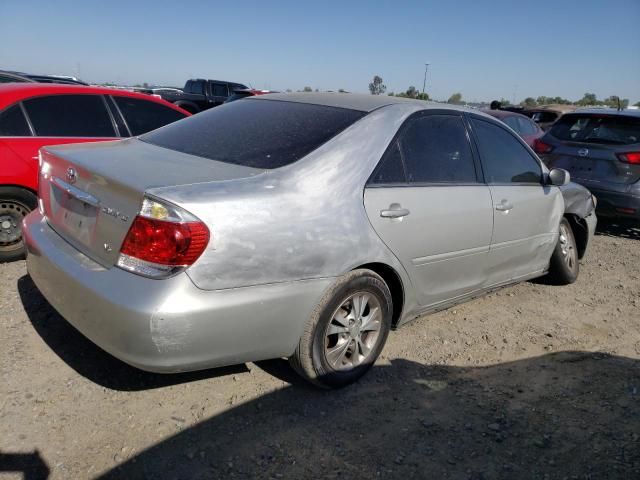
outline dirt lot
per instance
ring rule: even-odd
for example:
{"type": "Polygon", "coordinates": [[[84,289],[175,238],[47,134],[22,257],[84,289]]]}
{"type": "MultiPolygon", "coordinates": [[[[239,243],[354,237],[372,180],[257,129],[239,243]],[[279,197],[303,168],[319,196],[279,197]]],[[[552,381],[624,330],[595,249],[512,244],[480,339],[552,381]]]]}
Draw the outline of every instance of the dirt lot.
{"type": "MultiPolygon", "coordinates": [[[[297,382],[282,360],[180,375],[160,376],[134,370],[99,350],[60,318],[39,294],[28,277],[23,262],[0,265],[0,471],[23,471],[31,478],[148,478],[344,478],[561,479],[640,478],[640,229],[607,226],[597,235],[575,285],[557,288],[538,283],[520,284],[445,312],[422,318],[392,334],[380,361],[360,383],[337,392],[319,392],[297,382]]],[[[0,478],[23,478],[18,474],[0,474],[0,478]]]]}

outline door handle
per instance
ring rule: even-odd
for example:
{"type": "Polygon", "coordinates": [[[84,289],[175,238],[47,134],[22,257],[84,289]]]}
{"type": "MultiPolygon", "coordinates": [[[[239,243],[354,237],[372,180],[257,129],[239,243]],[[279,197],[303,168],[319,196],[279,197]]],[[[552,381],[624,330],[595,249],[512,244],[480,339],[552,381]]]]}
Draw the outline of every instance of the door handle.
{"type": "Polygon", "coordinates": [[[384,218],[401,218],[406,216],[410,214],[409,210],[404,208],[400,208],[398,204],[391,204],[388,210],[380,210],[380,216],[384,218]]]}
{"type": "Polygon", "coordinates": [[[500,204],[495,205],[495,209],[499,211],[508,212],[513,209],[513,205],[505,199],[503,199],[500,204]]]}

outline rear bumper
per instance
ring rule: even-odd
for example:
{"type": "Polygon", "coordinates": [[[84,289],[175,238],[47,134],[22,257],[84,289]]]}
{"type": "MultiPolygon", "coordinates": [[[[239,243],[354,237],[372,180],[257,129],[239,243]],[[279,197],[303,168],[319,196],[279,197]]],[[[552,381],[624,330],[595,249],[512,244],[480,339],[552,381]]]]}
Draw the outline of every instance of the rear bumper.
{"type": "Polygon", "coordinates": [[[52,306],[70,323],[93,342],[114,356],[138,368],[156,372],[187,371],[291,355],[295,350],[307,319],[324,291],[333,279],[321,279],[212,291],[199,290],[184,273],[168,279],[155,280],[135,275],[117,268],[104,268],[76,250],[51,229],[37,210],[26,217],[23,226],[27,254],[27,268],[33,281],[52,306]]]}
{"type": "Polygon", "coordinates": [[[622,217],[640,220],[640,195],[636,195],[629,193],[614,192],[605,190],[599,190],[595,188],[589,187],[590,191],[594,194],[597,200],[597,215],[604,217],[622,217]]]}

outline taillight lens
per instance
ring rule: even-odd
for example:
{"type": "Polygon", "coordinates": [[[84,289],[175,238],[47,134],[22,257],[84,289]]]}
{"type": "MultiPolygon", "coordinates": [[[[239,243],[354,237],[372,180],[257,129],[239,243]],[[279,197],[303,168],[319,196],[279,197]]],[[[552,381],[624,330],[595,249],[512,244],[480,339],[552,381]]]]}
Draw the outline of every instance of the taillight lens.
{"type": "Polygon", "coordinates": [[[624,153],[618,153],[617,156],[619,160],[625,163],[634,164],[640,164],[640,152],[628,152],[624,153]]]}
{"type": "Polygon", "coordinates": [[[192,215],[182,209],[154,199],[145,198],[140,212],[134,220],[122,244],[117,265],[122,268],[148,277],[165,277],[173,274],[193,264],[202,254],[209,243],[210,233],[206,225],[192,215]]]}
{"type": "Polygon", "coordinates": [[[554,147],[546,143],[545,143],[539,139],[535,139],[534,142],[534,151],[538,154],[545,154],[550,153],[553,149],[554,147]]]}

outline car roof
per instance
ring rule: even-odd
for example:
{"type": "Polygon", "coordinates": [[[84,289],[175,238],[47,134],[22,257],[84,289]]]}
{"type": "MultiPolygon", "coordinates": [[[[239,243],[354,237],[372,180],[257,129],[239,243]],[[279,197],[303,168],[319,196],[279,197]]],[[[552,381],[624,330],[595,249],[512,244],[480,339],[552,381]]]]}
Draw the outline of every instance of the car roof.
{"type": "Polygon", "coordinates": [[[547,105],[543,105],[536,107],[526,109],[527,112],[542,112],[549,111],[553,112],[566,113],[575,111],[578,107],[573,105],[561,104],[549,104],[547,105]]]}
{"type": "Polygon", "coordinates": [[[529,119],[527,116],[517,112],[511,111],[501,110],[481,109],[480,111],[484,113],[499,119],[510,117],[523,117],[529,119]]]}
{"type": "Polygon", "coordinates": [[[627,109],[619,110],[612,108],[582,108],[567,114],[568,115],[579,115],[583,114],[594,115],[605,115],[609,116],[613,115],[618,116],[637,117],[640,118],[640,110],[631,110],[627,109]]]}
{"type": "Polygon", "coordinates": [[[174,105],[159,98],[146,94],[104,87],[98,87],[67,84],[39,83],[5,83],[0,85],[0,110],[18,101],[28,98],[38,96],[62,94],[89,94],[123,96],[132,97],[161,104],[182,111],[174,105]]]}
{"type": "Polygon", "coordinates": [[[325,106],[349,109],[365,112],[369,112],[388,105],[403,104],[411,107],[420,106],[426,109],[446,109],[478,113],[467,108],[448,104],[443,104],[421,100],[384,95],[373,95],[349,93],[327,92],[320,93],[312,92],[300,92],[298,93],[271,93],[273,94],[250,97],[251,100],[260,101],[272,101],[276,100],[325,106]]]}

